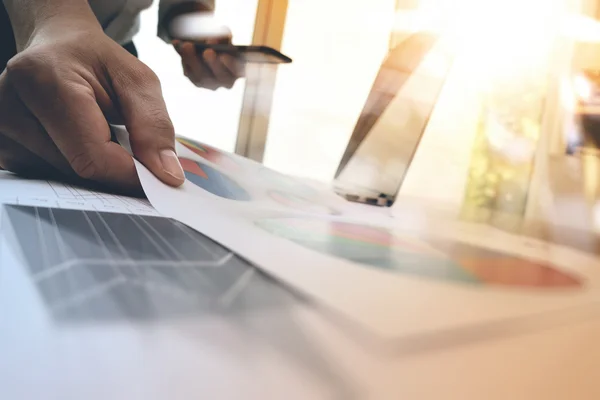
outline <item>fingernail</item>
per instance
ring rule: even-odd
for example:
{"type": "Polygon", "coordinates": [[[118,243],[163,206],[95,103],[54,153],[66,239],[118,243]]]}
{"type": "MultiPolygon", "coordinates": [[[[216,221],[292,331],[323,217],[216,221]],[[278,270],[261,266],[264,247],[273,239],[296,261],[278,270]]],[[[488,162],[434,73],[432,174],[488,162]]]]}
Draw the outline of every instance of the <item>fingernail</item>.
{"type": "Polygon", "coordinates": [[[165,149],[160,152],[160,158],[165,172],[175,178],[182,181],[185,180],[184,172],[182,167],[177,156],[174,151],[169,149],[165,149]]]}

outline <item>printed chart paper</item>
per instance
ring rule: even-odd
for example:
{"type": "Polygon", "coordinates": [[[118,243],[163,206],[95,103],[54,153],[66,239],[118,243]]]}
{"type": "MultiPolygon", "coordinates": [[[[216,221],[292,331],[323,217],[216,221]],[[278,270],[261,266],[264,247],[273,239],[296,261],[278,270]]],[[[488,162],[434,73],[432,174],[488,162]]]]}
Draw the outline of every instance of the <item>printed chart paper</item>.
{"type": "Polygon", "coordinates": [[[491,323],[519,321],[553,311],[565,310],[594,302],[600,292],[600,262],[592,255],[562,246],[552,246],[530,238],[525,239],[488,227],[430,218],[424,209],[400,219],[363,211],[357,212],[331,191],[313,189],[310,185],[270,171],[258,164],[185,139],[180,141],[177,149],[189,180],[180,188],[170,188],[160,182],[139,163],[140,178],[149,199],[159,212],[187,224],[244,257],[268,273],[357,322],[383,338],[396,338],[478,326],[491,323]],[[268,195],[273,190],[281,192],[281,198],[268,195]]]}

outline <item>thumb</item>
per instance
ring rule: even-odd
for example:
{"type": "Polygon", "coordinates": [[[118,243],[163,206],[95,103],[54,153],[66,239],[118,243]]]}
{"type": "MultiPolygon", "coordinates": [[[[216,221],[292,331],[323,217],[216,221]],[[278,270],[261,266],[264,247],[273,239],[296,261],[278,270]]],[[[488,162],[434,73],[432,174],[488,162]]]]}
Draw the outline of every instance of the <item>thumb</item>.
{"type": "Polygon", "coordinates": [[[139,65],[127,65],[122,72],[111,78],[115,94],[129,134],[132,151],[135,157],[142,163],[157,177],[166,184],[177,187],[183,184],[185,180],[185,175],[175,151],[175,137],[174,128],[166,108],[163,98],[160,83],[157,77],[150,69],[140,62],[136,60],[139,65]]]}

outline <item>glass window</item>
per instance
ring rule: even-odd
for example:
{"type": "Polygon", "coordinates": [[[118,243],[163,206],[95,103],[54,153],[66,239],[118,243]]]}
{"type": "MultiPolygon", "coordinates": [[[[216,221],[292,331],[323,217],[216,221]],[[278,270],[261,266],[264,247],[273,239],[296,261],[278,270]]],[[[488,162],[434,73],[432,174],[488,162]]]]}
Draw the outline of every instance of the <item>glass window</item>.
{"type": "Polygon", "coordinates": [[[351,1],[347,0],[289,0],[287,18],[283,38],[282,51],[294,59],[293,64],[278,68],[264,161],[265,165],[287,173],[322,180],[332,179],[381,63],[388,52],[396,0],[351,1]]]}

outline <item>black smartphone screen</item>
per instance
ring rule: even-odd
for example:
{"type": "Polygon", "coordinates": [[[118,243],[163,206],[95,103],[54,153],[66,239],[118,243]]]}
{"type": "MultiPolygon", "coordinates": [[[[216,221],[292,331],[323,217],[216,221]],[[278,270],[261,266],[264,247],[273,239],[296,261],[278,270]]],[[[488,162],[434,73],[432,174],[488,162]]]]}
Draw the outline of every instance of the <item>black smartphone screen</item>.
{"type": "Polygon", "coordinates": [[[249,63],[276,64],[292,63],[292,59],[272,48],[267,46],[243,46],[228,44],[215,44],[195,43],[196,48],[200,50],[211,49],[218,53],[226,53],[241,58],[244,62],[249,63]]]}

